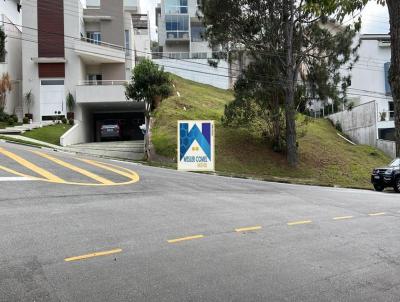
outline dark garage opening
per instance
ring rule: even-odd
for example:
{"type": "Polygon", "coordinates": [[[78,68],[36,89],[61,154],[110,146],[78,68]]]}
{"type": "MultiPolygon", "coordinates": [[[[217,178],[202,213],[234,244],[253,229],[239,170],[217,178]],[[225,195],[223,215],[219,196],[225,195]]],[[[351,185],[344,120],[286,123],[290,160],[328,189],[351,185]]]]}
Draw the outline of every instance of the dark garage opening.
{"type": "Polygon", "coordinates": [[[95,142],[106,141],[110,141],[112,140],[117,141],[142,140],[144,139],[144,135],[139,127],[145,123],[144,113],[140,112],[121,112],[119,113],[96,113],[93,115],[94,125],[94,138],[95,142]],[[116,138],[112,138],[102,139],[100,132],[102,125],[110,121],[117,121],[121,129],[120,137],[116,138]]]}

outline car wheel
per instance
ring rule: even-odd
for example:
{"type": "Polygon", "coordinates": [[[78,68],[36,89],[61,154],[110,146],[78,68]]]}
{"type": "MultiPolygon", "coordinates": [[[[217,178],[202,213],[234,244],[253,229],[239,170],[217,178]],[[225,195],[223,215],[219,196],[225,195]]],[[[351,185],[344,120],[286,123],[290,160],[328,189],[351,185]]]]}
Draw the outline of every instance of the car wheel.
{"type": "Polygon", "coordinates": [[[384,191],[384,186],[380,185],[374,185],[375,192],[376,191],[380,192],[384,191]]]}
{"type": "Polygon", "coordinates": [[[394,189],[396,193],[400,193],[400,176],[399,175],[396,179],[395,178],[394,189]]]}

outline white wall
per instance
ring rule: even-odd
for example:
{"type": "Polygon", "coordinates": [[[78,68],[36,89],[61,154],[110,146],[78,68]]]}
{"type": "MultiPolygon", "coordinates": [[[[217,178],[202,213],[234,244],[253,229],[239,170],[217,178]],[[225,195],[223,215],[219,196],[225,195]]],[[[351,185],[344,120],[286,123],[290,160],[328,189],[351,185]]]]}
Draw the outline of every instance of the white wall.
{"type": "Polygon", "coordinates": [[[335,125],[337,121],[341,124],[343,132],[347,135],[354,141],[359,144],[363,144],[367,145],[376,146],[377,134],[376,106],[375,102],[372,102],[357,106],[350,111],[345,111],[334,114],[328,117],[335,125]]]}
{"type": "Polygon", "coordinates": [[[218,68],[211,67],[206,59],[181,60],[167,59],[155,59],[154,62],[159,65],[164,67],[166,72],[170,72],[179,76],[183,78],[191,80],[199,83],[211,85],[218,88],[225,89],[229,89],[230,87],[228,63],[224,61],[220,61],[218,68]]]}
{"type": "MultiPolygon", "coordinates": [[[[7,17],[11,22],[12,23],[17,25],[21,25],[22,19],[22,15],[17,9],[17,1],[15,0],[2,0],[4,1],[0,1],[0,15],[3,14],[7,16],[7,17]]],[[[21,30],[21,27],[18,28],[21,30]]]]}

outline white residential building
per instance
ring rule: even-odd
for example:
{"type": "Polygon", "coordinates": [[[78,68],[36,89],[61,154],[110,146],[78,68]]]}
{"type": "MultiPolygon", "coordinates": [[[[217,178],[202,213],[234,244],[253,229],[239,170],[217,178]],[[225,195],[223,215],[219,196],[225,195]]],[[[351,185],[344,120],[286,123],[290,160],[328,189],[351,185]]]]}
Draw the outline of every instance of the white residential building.
{"type": "Polygon", "coordinates": [[[5,58],[1,58],[0,67],[0,77],[5,73],[9,74],[12,81],[12,90],[8,95],[5,111],[10,114],[16,114],[22,120],[22,66],[21,62],[22,52],[21,28],[22,18],[20,2],[19,0],[4,0],[0,2],[0,26],[4,31],[7,37],[6,39],[5,48],[7,53],[5,58]]]}
{"type": "MultiPolygon", "coordinates": [[[[24,27],[22,49],[23,75],[23,93],[32,91],[34,100],[32,111],[34,121],[51,119],[55,116],[66,116],[69,110],[66,105],[66,96],[70,92],[76,100],[75,117],[76,125],[63,139],[62,144],[67,145],[100,140],[100,128],[104,120],[118,120],[123,126],[123,138],[128,140],[144,138],[138,126],[144,123],[144,103],[126,101],[124,84],[131,78],[131,71],[135,64],[135,38],[138,34],[133,24],[133,15],[139,14],[139,0],[85,0],[86,4],[80,0],[23,0],[23,22],[24,27]]],[[[23,111],[28,112],[26,106],[23,111]]]]}
{"type": "Polygon", "coordinates": [[[158,64],[164,66],[165,70],[178,75],[184,78],[198,82],[215,86],[220,88],[227,89],[231,87],[229,68],[229,64],[224,61],[219,62],[218,68],[211,67],[207,61],[213,57],[213,50],[209,47],[209,43],[202,37],[205,29],[200,17],[201,13],[198,8],[198,0],[161,0],[161,4],[156,9],[156,23],[158,27],[158,38],[161,52],[157,53],[153,53],[153,59],[158,64]]]}
{"type": "Polygon", "coordinates": [[[328,117],[335,122],[339,121],[345,133],[358,143],[376,146],[385,151],[388,155],[395,156],[394,135],[394,115],[393,100],[388,79],[388,72],[390,67],[391,55],[391,49],[390,36],[383,34],[366,34],[360,36],[361,45],[358,51],[359,60],[355,65],[352,71],[352,83],[348,91],[349,101],[354,103],[354,109],[337,113],[328,117]]]}

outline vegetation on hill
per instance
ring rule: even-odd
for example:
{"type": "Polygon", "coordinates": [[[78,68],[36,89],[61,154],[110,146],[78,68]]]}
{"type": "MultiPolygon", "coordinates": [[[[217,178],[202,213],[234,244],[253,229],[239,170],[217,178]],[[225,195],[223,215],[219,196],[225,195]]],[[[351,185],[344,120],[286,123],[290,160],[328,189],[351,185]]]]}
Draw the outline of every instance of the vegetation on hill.
{"type": "Polygon", "coordinates": [[[338,136],[336,130],[328,120],[306,118],[302,116],[298,117],[298,130],[301,134],[298,140],[299,146],[299,166],[295,169],[288,166],[284,154],[274,152],[265,142],[261,135],[246,129],[224,127],[221,122],[224,111],[224,106],[234,99],[232,92],[223,90],[174,77],[174,81],[176,92],[174,96],[166,99],[155,113],[155,123],[153,128],[152,141],[157,154],[173,159],[176,159],[177,121],[187,119],[211,119],[216,121],[216,170],[223,174],[252,177],[269,180],[273,180],[324,185],[336,185],[346,187],[371,188],[370,181],[370,174],[373,168],[389,163],[390,159],[377,149],[369,146],[354,146],[348,143],[338,136]]]}

